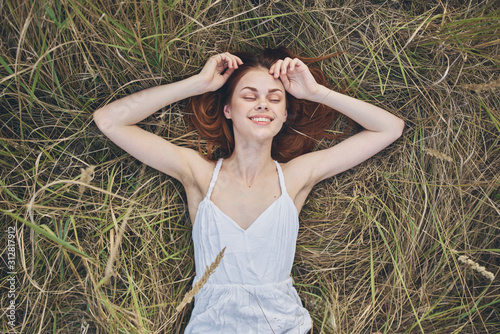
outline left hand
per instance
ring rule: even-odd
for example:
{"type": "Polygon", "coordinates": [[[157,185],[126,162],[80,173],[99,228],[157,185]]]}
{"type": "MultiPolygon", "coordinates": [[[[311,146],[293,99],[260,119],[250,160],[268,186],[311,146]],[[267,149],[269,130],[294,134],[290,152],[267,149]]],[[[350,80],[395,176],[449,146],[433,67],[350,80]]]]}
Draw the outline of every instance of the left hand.
{"type": "Polygon", "coordinates": [[[303,63],[300,59],[296,58],[292,59],[288,57],[283,60],[279,60],[270,67],[269,72],[275,78],[279,78],[282,82],[286,91],[298,99],[310,99],[316,95],[322,86],[317,83],[306,64],[303,63]]]}
{"type": "Polygon", "coordinates": [[[210,57],[201,71],[197,76],[199,82],[203,83],[203,90],[199,94],[218,90],[219,88],[223,86],[229,77],[239,65],[243,64],[242,60],[238,57],[227,52],[219,54],[210,57]]]}

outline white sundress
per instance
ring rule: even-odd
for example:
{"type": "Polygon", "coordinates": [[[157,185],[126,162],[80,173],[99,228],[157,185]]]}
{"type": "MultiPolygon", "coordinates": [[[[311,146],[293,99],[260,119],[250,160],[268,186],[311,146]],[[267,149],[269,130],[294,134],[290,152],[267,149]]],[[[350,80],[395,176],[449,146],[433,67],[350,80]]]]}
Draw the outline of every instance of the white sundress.
{"type": "Polygon", "coordinates": [[[224,255],[218,267],[195,297],[195,304],[185,333],[241,333],[245,334],[258,333],[306,333],[313,325],[308,311],[304,308],[296,291],[292,284],[291,271],[294,258],[299,225],[298,214],[292,199],[287,193],[280,165],[275,161],[282,195],[277,199],[245,230],[219,209],[210,199],[211,194],[219,173],[223,159],[219,159],[217,163],[205,198],[200,202],[193,226],[193,237],[196,272],[195,282],[198,281],[222,249],[226,247],[224,255]]]}

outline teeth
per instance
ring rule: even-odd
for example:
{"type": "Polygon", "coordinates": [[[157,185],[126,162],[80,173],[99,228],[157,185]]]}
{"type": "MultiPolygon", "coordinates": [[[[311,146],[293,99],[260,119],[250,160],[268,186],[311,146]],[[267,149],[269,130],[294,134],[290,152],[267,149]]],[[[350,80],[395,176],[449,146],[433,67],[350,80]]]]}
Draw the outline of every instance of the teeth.
{"type": "Polygon", "coordinates": [[[251,118],[252,121],[263,122],[271,122],[271,119],[260,117],[256,117],[258,118],[251,118]]]}

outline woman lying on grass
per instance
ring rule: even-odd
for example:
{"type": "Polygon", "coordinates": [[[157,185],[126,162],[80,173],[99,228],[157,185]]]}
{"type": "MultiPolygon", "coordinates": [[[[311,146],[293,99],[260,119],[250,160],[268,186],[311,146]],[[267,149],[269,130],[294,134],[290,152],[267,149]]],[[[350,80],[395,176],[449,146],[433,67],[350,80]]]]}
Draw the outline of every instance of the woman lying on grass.
{"type": "Polygon", "coordinates": [[[327,89],[322,71],[304,64],[318,59],[298,58],[285,49],[267,49],[259,54],[237,53],[221,53],[210,58],[200,73],[181,81],[144,90],[116,101],[96,111],[93,118],[102,132],[119,146],[146,164],[179,180],[185,188],[192,223],[197,281],[223,248],[226,252],[219,265],[195,298],[195,305],[185,333],[306,333],[312,326],[309,313],[302,305],[290,277],[299,225],[298,215],[309,193],[315,184],[357,165],[389,145],[401,135],[404,124],[401,119],[380,108],[327,89]],[[192,149],[177,146],[160,137],[139,128],[136,124],[167,105],[192,96],[187,108],[190,122],[207,141],[208,157],[192,149]],[[364,130],[327,149],[311,152],[314,142],[332,122],[335,114],[334,109],[363,126],[364,130]],[[222,158],[214,161],[214,148],[222,158]]]}

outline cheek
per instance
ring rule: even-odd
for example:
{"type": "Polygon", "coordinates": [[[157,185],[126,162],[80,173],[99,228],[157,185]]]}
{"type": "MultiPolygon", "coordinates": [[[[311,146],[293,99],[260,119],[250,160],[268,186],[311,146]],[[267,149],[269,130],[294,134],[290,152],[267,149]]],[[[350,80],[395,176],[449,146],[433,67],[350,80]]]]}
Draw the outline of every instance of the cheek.
{"type": "Polygon", "coordinates": [[[280,114],[283,119],[283,121],[285,121],[287,116],[287,112],[286,105],[284,105],[279,109],[281,109],[280,112],[280,114]]]}

